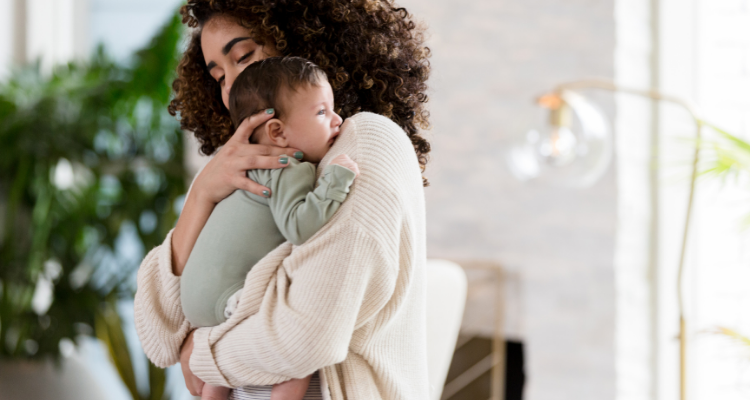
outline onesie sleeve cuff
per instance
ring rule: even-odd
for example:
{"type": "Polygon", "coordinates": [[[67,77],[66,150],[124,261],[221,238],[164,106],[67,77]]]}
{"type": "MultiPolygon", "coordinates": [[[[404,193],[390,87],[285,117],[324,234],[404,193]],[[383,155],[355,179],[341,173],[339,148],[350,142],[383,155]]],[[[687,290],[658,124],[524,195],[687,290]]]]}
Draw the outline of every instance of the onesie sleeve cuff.
{"type": "Polygon", "coordinates": [[[345,200],[351,186],[356,176],[354,172],[347,168],[339,165],[327,165],[321,178],[321,185],[327,185],[326,198],[339,202],[343,202],[345,200]]]}

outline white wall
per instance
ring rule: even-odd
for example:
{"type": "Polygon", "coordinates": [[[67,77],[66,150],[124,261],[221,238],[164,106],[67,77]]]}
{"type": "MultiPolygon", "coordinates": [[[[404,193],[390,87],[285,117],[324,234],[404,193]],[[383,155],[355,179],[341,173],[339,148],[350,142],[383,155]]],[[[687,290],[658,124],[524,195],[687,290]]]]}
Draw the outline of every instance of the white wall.
{"type": "Polygon", "coordinates": [[[13,55],[14,23],[13,19],[14,11],[14,5],[12,0],[2,0],[0,3],[0,80],[6,77],[13,62],[13,55]]]}
{"type": "MultiPolygon", "coordinates": [[[[426,191],[428,219],[428,251],[431,258],[494,259],[521,278],[523,330],[521,334],[527,349],[527,400],[608,399],[614,398],[614,249],[616,198],[614,167],[599,183],[588,189],[564,189],[522,184],[514,180],[506,170],[503,155],[511,138],[544,121],[532,100],[562,81],[592,76],[614,77],[614,0],[475,0],[460,3],[446,0],[400,0],[400,4],[429,25],[429,45],[433,51],[430,100],[433,152],[426,173],[432,184],[426,191]]],[[[603,95],[604,106],[611,111],[611,102],[603,95]]]]}
{"type": "MultiPolygon", "coordinates": [[[[656,206],[649,208],[649,173],[642,168],[648,166],[647,145],[637,133],[646,131],[652,110],[618,100],[619,152],[621,156],[619,181],[618,276],[618,399],[677,399],[679,394],[677,294],[677,268],[684,223],[694,123],[683,109],[665,104],[658,107],[658,156],[656,206]],[[648,227],[653,222],[658,228],[658,236],[649,244],[648,227]],[[648,262],[649,246],[656,246],[656,264],[648,262]],[[624,131],[634,141],[624,140],[624,131]]],[[[747,139],[750,134],[750,103],[746,95],[750,80],[750,0],[620,0],[618,4],[618,56],[616,60],[618,81],[634,84],[651,82],[662,91],[694,102],[705,119],[747,139]],[[648,71],[649,39],[659,47],[655,67],[648,71]],[[651,32],[647,21],[652,18],[648,3],[656,7],[659,29],[651,32]]],[[[747,368],[748,351],[726,337],[715,334],[717,326],[725,326],[750,335],[750,319],[747,315],[750,299],[746,286],[750,276],[747,232],[741,230],[740,220],[750,211],[746,182],[730,182],[724,185],[705,179],[698,183],[693,224],[688,249],[684,287],[688,335],[688,400],[745,399],[750,389],[750,375],[747,368]]]]}
{"type": "MultiPolygon", "coordinates": [[[[653,398],[657,380],[654,338],[656,317],[653,275],[656,267],[653,257],[656,244],[654,232],[654,186],[657,181],[652,162],[655,150],[651,142],[656,131],[653,126],[653,103],[646,99],[628,94],[617,94],[616,99],[617,114],[615,121],[615,133],[617,141],[617,236],[615,258],[617,301],[616,332],[616,361],[617,387],[616,400],[644,400],[653,398]]],[[[615,50],[615,81],[622,86],[640,89],[651,87],[657,83],[653,71],[656,66],[653,57],[655,51],[652,0],[616,1],[617,43],[615,50]]]]}
{"type": "Polygon", "coordinates": [[[88,52],[88,0],[26,0],[27,13],[26,34],[26,47],[27,59],[31,61],[40,60],[44,69],[49,70],[53,65],[66,62],[74,58],[83,58],[88,52]]]}
{"type": "MultiPolygon", "coordinates": [[[[750,375],[747,366],[748,348],[737,345],[728,338],[711,333],[719,326],[730,327],[750,337],[750,319],[747,311],[750,307],[750,292],[747,288],[750,276],[750,235],[742,229],[740,220],[750,212],[748,186],[746,181],[721,183],[704,181],[699,185],[696,206],[695,228],[691,243],[689,273],[686,288],[688,324],[690,334],[689,371],[690,389],[694,399],[710,399],[735,400],[746,399],[750,390],[750,375]]],[[[690,6],[671,0],[664,3],[675,15],[678,9],[691,9],[682,19],[690,21],[690,27],[685,23],[675,26],[675,45],[679,47],[670,70],[666,64],[663,74],[674,74],[674,67],[686,70],[682,78],[692,80],[689,93],[697,103],[706,119],[745,139],[750,139],[750,101],[747,95],[750,88],[750,2],[746,0],[693,0],[690,6]],[[691,38],[683,33],[689,29],[693,34],[690,48],[685,42],[691,38]],[[692,66],[687,68],[679,62],[689,58],[692,66]]],[[[670,91],[688,86],[685,81],[674,80],[670,91]]]]}

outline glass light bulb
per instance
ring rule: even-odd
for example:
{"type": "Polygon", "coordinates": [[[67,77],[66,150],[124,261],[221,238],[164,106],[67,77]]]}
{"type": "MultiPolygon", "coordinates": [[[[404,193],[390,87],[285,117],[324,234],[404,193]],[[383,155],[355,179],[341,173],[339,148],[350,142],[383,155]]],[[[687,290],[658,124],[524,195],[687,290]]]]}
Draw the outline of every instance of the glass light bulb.
{"type": "Polygon", "coordinates": [[[593,105],[580,95],[573,92],[562,92],[560,96],[564,114],[557,108],[553,111],[546,109],[540,110],[544,128],[530,130],[512,145],[507,152],[506,161],[511,173],[518,179],[523,181],[534,180],[544,181],[554,185],[583,187],[592,185],[604,174],[610,162],[613,144],[613,139],[604,115],[593,105]]]}
{"type": "Polygon", "coordinates": [[[537,157],[547,164],[554,166],[562,166],[570,164],[576,157],[576,148],[577,140],[571,130],[567,127],[552,127],[548,135],[538,142],[536,149],[537,157]]]}

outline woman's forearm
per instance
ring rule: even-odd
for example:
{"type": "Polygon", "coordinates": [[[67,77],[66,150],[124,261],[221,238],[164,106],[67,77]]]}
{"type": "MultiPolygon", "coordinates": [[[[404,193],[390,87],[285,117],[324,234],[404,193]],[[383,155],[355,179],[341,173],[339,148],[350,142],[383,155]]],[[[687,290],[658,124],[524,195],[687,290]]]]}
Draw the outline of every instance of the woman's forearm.
{"type": "Polygon", "coordinates": [[[196,193],[192,196],[188,196],[173,233],[171,245],[172,247],[172,270],[175,275],[180,276],[199,235],[215,206],[210,200],[201,198],[200,194],[196,193]]]}

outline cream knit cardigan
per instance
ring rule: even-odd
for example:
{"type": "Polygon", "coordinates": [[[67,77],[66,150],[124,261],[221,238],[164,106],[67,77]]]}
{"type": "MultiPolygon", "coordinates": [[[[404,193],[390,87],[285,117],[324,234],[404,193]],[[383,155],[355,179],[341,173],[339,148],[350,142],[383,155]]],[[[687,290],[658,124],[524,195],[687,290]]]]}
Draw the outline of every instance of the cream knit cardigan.
{"type": "MultiPolygon", "coordinates": [[[[230,387],[274,384],[320,371],[324,398],[333,400],[354,399],[428,399],[426,348],[425,277],[425,212],[423,188],[419,166],[412,144],[402,129],[388,118],[373,113],[360,113],[346,120],[339,138],[320,165],[321,171],[334,156],[346,153],[358,163],[361,173],[354,183],[346,201],[328,224],[300,247],[285,242],[256,264],[248,274],[237,310],[229,320],[216,327],[197,329],[194,335],[195,346],[190,362],[191,371],[208,383],[230,387]]],[[[192,328],[181,311],[179,278],[171,272],[171,231],[163,243],[146,256],[138,273],[138,288],[135,298],[135,324],[145,352],[155,365],[163,367],[178,363],[181,343],[192,328]]]]}

